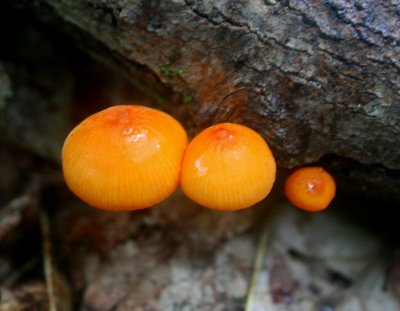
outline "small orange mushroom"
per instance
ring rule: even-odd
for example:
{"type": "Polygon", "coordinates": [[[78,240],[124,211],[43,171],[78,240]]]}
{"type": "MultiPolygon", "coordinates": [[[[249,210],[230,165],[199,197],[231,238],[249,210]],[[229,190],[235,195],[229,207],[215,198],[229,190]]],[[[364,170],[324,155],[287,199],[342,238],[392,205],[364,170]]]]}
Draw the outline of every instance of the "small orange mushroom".
{"type": "Polygon", "coordinates": [[[187,136],[185,131],[178,121],[169,115],[156,109],[140,106],[127,106],[123,105],[109,108],[90,116],[72,130],[64,144],[62,152],[62,163],[65,180],[71,190],[84,201],[97,208],[113,211],[123,211],[141,209],[151,206],[163,200],[175,191],[179,184],[181,164],[184,152],[187,145],[187,136]]]}
{"type": "Polygon", "coordinates": [[[289,201],[294,205],[302,209],[313,212],[320,211],[328,207],[335,195],[336,189],[335,181],[330,174],[321,167],[306,167],[295,170],[295,172],[290,175],[285,184],[285,193],[289,201]]]}
{"type": "Polygon", "coordinates": [[[199,204],[209,208],[220,210],[236,210],[249,207],[264,199],[270,191],[275,180],[276,168],[275,160],[265,140],[257,133],[246,126],[230,123],[223,123],[209,127],[194,138],[187,148],[185,152],[182,168],[181,186],[184,193],[191,199],[199,204]]]}

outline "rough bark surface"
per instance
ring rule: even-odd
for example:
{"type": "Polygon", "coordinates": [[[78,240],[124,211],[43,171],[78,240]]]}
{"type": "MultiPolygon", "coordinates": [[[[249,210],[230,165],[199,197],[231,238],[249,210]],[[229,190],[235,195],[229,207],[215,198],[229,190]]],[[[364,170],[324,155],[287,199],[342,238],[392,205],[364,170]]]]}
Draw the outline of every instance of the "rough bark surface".
{"type": "Polygon", "coordinates": [[[366,164],[377,163],[391,169],[400,169],[400,2],[396,0],[374,1],[315,0],[217,1],[152,1],[82,0],[78,1],[44,0],[64,19],[86,32],[110,48],[116,57],[144,65],[152,70],[160,80],[184,96],[183,110],[189,112],[191,124],[196,130],[215,122],[232,121],[246,124],[261,132],[271,145],[280,165],[287,167],[314,161],[327,154],[335,154],[354,159],[366,164]]]}

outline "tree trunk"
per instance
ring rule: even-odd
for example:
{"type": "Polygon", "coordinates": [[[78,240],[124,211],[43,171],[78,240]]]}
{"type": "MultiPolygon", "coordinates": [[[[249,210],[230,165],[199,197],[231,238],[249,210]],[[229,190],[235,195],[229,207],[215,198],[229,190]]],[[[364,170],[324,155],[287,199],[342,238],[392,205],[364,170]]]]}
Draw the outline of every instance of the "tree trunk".
{"type": "Polygon", "coordinates": [[[149,67],[162,80],[183,96],[182,109],[190,114],[195,130],[216,122],[228,121],[244,123],[258,130],[268,140],[280,165],[289,167],[317,160],[328,153],[354,159],[366,164],[378,163],[389,169],[400,169],[400,4],[395,1],[292,0],[288,1],[267,0],[263,1],[115,1],[109,0],[73,1],[45,0],[60,16],[108,46],[115,56],[149,67]]]}

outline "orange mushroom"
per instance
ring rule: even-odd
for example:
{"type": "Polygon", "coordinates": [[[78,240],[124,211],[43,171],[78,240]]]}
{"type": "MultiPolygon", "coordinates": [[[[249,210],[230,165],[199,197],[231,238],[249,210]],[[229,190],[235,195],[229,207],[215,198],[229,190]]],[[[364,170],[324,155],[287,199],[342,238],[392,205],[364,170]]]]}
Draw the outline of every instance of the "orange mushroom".
{"type": "Polygon", "coordinates": [[[185,131],[178,121],[166,113],[146,107],[134,105],[130,106],[115,106],[104,110],[89,117],[73,129],[65,141],[62,152],[62,163],[65,180],[70,189],[80,198],[91,205],[101,209],[113,211],[122,211],[142,209],[153,205],[163,200],[175,191],[179,184],[181,164],[184,151],[187,145],[187,136],[185,131]]]}
{"type": "Polygon", "coordinates": [[[306,167],[295,170],[295,172],[290,175],[285,184],[285,193],[289,201],[294,205],[305,210],[314,212],[323,210],[329,206],[335,195],[336,189],[335,181],[330,174],[320,167],[306,167]]]}
{"type": "Polygon", "coordinates": [[[181,186],[184,193],[191,199],[199,204],[209,208],[220,210],[235,210],[249,207],[264,199],[270,191],[275,180],[276,166],[274,158],[265,140],[257,133],[246,126],[230,123],[224,123],[209,127],[194,138],[187,148],[185,152],[182,168],[181,186]]]}

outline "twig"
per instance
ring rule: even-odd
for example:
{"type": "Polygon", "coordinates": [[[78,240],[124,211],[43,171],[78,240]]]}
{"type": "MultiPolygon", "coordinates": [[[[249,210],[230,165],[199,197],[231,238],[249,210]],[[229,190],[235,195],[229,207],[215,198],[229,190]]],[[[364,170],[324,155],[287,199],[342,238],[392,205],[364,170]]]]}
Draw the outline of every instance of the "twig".
{"type": "Polygon", "coordinates": [[[263,260],[265,256],[266,251],[269,237],[270,237],[271,227],[275,212],[271,210],[271,212],[266,216],[266,220],[265,224],[261,233],[260,239],[257,245],[257,247],[253,269],[253,271],[249,287],[246,299],[245,307],[245,311],[254,311],[254,299],[259,275],[262,269],[263,260]]]}
{"type": "Polygon", "coordinates": [[[14,273],[9,277],[7,279],[3,284],[2,286],[7,287],[9,287],[16,283],[19,279],[34,268],[37,263],[38,263],[39,259],[38,257],[34,257],[30,259],[25,263],[23,264],[21,268],[20,268],[14,273]]]}
{"type": "Polygon", "coordinates": [[[41,211],[40,216],[40,222],[42,231],[43,239],[43,247],[44,265],[46,284],[48,294],[49,304],[49,311],[57,311],[56,303],[55,298],[55,293],[54,284],[52,276],[52,268],[51,257],[50,255],[52,251],[51,249],[50,236],[50,232],[49,227],[48,218],[44,211],[41,211]]]}

